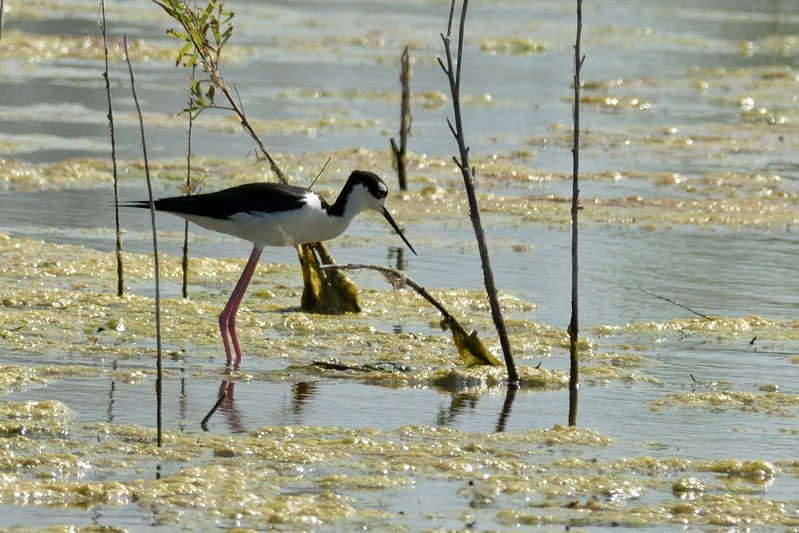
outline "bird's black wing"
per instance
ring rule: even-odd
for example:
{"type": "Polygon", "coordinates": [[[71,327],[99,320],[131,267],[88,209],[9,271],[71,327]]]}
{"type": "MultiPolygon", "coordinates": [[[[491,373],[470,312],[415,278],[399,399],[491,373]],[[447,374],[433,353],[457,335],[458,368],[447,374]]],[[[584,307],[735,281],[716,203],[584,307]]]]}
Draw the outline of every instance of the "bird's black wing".
{"type": "MultiPolygon", "coordinates": [[[[179,196],[159,199],[154,201],[156,210],[180,214],[196,215],[220,219],[227,219],[239,213],[275,213],[300,208],[305,204],[305,199],[309,189],[295,186],[275,183],[250,183],[214,192],[188,196],[179,196]]],[[[149,208],[149,201],[136,201],[124,205],[128,207],[149,208]]],[[[323,205],[327,203],[322,199],[323,205]]]]}

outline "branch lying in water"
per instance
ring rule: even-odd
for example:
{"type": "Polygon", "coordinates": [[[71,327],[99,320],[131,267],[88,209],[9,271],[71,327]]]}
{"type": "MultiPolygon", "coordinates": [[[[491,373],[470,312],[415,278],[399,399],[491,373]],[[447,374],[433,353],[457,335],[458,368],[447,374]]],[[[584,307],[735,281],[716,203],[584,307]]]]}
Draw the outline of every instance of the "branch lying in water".
{"type": "Polygon", "coordinates": [[[443,315],[442,328],[450,329],[453,339],[464,362],[468,366],[484,365],[501,366],[501,362],[487,350],[477,335],[477,331],[467,332],[442,304],[438,301],[423,287],[413,280],[394,268],[371,264],[328,264],[319,266],[323,269],[352,270],[369,269],[381,272],[389,283],[396,288],[400,288],[404,285],[408,285],[438,310],[443,315]]]}

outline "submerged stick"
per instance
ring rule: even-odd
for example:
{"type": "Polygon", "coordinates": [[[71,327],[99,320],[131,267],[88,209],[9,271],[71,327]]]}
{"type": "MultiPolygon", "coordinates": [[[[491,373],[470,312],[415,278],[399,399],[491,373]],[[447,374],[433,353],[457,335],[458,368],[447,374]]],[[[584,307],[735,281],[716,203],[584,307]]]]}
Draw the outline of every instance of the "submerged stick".
{"type": "Polygon", "coordinates": [[[408,285],[440,312],[443,316],[442,327],[449,328],[461,356],[467,366],[484,365],[501,366],[501,362],[488,351],[478,337],[476,330],[469,333],[464,329],[454,316],[423,287],[407,276],[394,268],[371,264],[327,264],[319,266],[321,269],[352,270],[370,269],[383,273],[389,283],[396,288],[408,285]]]}
{"type": "Polygon", "coordinates": [[[229,388],[232,388],[233,384],[232,382],[225,385],[220,393],[218,398],[216,402],[212,408],[204,418],[201,422],[201,427],[204,431],[208,431],[208,423],[211,418],[228,396],[228,392],[229,388]]]}
{"type": "Polygon", "coordinates": [[[159,448],[163,446],[162,413],[162,383],[163,379],[162,360],[161,315],[160,282],[160,270],[157,239],[155,207],[149,165],[143,116],[136,92],[134,74],[128,51],[127,34],[124,34],[124,51],[130,75],[131,89],[138,116],[146,180],[150,204],[151,223],[154,254],[155,296],[156,339],[157,355],[156,362],[157,376],[156,380],[157,444],[159,448]]]}
{"type": "Polygon", "coordinates": [[[642,292],[649,295],[654,297],[668,302],[673,304],[694,314],[708,320],[713,321],[714,318],[694,310],[671,299],[653,293],[643,289],[638,289],[642,292]]]}

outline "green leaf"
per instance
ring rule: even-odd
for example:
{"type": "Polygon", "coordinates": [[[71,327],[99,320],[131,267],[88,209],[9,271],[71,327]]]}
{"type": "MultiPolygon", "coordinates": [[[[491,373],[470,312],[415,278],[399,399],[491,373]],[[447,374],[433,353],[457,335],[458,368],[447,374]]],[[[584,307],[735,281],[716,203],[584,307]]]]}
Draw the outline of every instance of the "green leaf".
{"type": "Polygon", "coordinates": [[[219,29],[219,22],[218,20],[214,20],[211,25],[212,35],[213,33],[215,43],[218,45],[220,44],[221,37],[219,29]]]}
{"type": "Polygon", "coordinates": [[[169,28],[166,33],[171,36],[179,39],[184,41],[188,41],[188,39],[185,33],[177,31],[177,30],[173,28],[169,28]]]}
{"type": "Polygon", "coordinates": [[[193,54],[191,53],[192,47],[192,43],[187,43],[179,50],[177,57],[176,66],[184,61],[184,58],[189,57],[191,61],[193,54]]]}

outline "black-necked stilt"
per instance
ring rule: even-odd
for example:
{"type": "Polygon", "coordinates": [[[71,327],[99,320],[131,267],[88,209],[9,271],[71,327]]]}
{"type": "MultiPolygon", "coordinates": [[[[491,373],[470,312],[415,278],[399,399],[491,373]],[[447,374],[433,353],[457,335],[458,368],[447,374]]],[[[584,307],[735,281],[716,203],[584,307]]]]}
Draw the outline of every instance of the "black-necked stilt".
{"type": "MultiPolygon", "coordinates": [[[[230,369],[232,362],[231,341],[236,357],[234,369],[239,369],[242,355],[235,328],[236,314],[265,246],[292,246],[324,241],[337,237],[343,233],[355,217],[364,210],[371,209],[381,213],[414,254],[417,254],[384,205],[388,190],[383,180],[372,172],[356,170],[349,177],[335,203],[331,205],[321,196],[307,188],[275,183],[255,183],[242,185],[216,192],[159,199],[154,202],[156,210],[174,214],[205,228],[237,237],[253,243],[253,250],[238,282],[219,318],[219,324],[227,359],[225,368],[230,369]]],[[[125,203],[126,207],[149,208],[149,200],[125,203]]]]}

